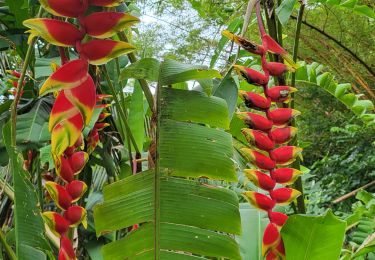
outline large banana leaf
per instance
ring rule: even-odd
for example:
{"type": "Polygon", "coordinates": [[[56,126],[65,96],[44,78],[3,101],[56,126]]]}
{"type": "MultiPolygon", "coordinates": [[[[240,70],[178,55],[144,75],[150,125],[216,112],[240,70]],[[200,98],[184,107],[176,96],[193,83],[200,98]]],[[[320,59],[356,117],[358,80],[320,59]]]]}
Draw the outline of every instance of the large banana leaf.
{"type": "Polygon", "coordinates": [[[40,205],[33,185],[30,181],[30,177],[28,172],[24,170],[22,165],[23,161],[21,156],[10,144],[10,125],[8,122],[3,129],[4,141],[9,155],[11,168],[12,170],[15,194],[14,195],[14,208],[16,251],[17,258],[20,259],[31,260],[36,259],[40,260],[47,259],[47,255],[51,256],[51,249],[44,236],[45,230],[43,221],[41,215],[40,205]]]}
{"type": "MultiPolygon", "coordinates": [[[[95,227],[98,235],[129,227],[135,224],[140,224],[138,229],[129,233],[123,238],[102,247],[104,259],[174,259],[178,260],[223,258],[228,259],[241,259],[238,245],[231,234],[240,234],[241,228],[238,199],[235,193],[226,189],[205,184],[194,178],[205,177],[218,180],[235,181],[235,169],[232,159],[233,151],[230,135],[219,129],[212,127],[229,128],[227,105],[225,101],[216,97],[210,97],[200,92],[159,87],[157,105],[157,124],[155,168],[116,182],[104,188],[104,202],[94,208],[95,227]]],[[[173,76],[171,71],[166,72],[171,81],[173,76]]]]}

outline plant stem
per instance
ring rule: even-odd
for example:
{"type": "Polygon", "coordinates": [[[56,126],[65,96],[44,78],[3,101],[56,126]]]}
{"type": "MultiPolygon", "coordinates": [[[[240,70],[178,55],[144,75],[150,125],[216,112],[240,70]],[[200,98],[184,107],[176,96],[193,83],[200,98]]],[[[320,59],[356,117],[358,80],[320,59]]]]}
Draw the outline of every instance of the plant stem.
{"type": "MultiPolygon", "coordinates": [[[[154,110],[154,98],[151,92],[148,84],[146,80],[142,79],[140,79],[138,80],[141,86],[147,101],[152,112],[156,112],[154,110]]],[[[130,53],[129,52],[128,57],[131,63],[135,63],[137,60],[137,59],[134,53],[130,53]]],[[[128,38],[126,36],[123,32],[119,32],[118,35],[120,39],[120,40],[128,42],[128,38]]]]}
{"type": "MultiPolygon", "coordinates": [[[[297,24],[296,27],[294,43],[293,52],[293,61],[295,62],[297,61],[299,44],[300,34],[305,4],[304,0],[302,0],[301,3],[300,8],[298,12],[297,24]]],[[[301,177],[299,177],[294,184],[296,189],[300,191],[303,194],[297,198],[297,203],[298,213],[306,214],[306,208],[304,200],[303,189],[303,185],[301,177]]],[[[291,87],[295,87],[296,79],[296,74],[292,73],[291,83],[291,87]]],[[[291,95],[291,99],[290,108],[294,108],[295,104],[294,99],[294,93],[292,93],[291,95]]],[[[299,169],[300,169],[300,161],[297,157],[297,159],[293,165],[294,168],[299,169]]],[[[292,126],[295,126],[296,124],[295,120],[292,120],[292,126]]],[[[296,144],[296,137],[292,142],[292,144],[296,144]]]]}
{"type": "Polygon", "coordinates": [[[121,117],[121,118],[124,123],[127,136],[128,139],[129,137],[131,141],[136,152],[139,153],[139,149],[138,148],[135,140],[127,121],[127,116],[121,105],[120,101],[118,97],[115,89],[112,83],[105,65],[102,66],[103,70],[103,73],[110,88],[117,108],[121,117]]]}
{"type": "Polygon", "coordinates": [[[0,240],[4,248],[7,255],[8,255],[9,259],[13,260],[17,260],[17,258],[14,252],[7,242],[5,236],[5,235],[1,229],[0,230],[0,240]]]}
{"type": "MultiPolygon", "coordinates": [[[[31,60],[32,55],[36,38],[34,37],[29,44],[25,58],[23,66],[20,77],[18,81],[16,95],[15,94],[14,100],[11,107],[11,146],[15,148],[16,148],[16,128],[17,112],[17,108],[23,89],[23,84],[28,66],[31,60]]],[[[36,17],[40,17],[42,12],[42,7],[40,7],[38,13],[36,17]]]]}

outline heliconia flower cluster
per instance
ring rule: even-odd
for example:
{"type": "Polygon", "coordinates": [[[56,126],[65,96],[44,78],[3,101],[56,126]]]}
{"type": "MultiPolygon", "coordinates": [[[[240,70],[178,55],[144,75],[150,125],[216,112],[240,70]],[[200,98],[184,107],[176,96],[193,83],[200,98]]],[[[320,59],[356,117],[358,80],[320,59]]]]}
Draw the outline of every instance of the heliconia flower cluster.
{"type": "Polygon", "coordinates": [[[87,190],[87,186],[83,181],[77,180],[76,176],[82,171],[88,159],[89,155],[99,143],[99,131],[109,124],[102,122],[110,114],[102,113],[86,140],[86,150],[82,132],[85,126],[91,121],[93,113],[95,107],[106,108],[107,104],[96,104],[109,96],[103,95],[97,95],[94,81],[89,72],[89,65],[99,65],[104,64],[110,60],[126,53],[133,51],[135,48],[127,42],[115,41],[108,38],[137,22],[138,18],[124,13],[114,12],[96,12],[86,15],[89,6],[109,7],[118,5],[122,1],[116,0],[39,0],[44,9],[54,16],[61,17],[73,18],[77,21],[78,27],[68,22],[57,19],[37,18],[24,21],[24,25],[29,28],[30,38],[39,37],[56,46],[74,48],[79,56],[77,60],[65,61],[62,56],[62,66],[56,69],[40,88],[40,95],[53,93],[57,96],[51,112],[49,122],[49,130],[51,134],[51,152],[55,166],[55,171],[63,184],[61,185],[53,181],[46,181],[45,188],[61,213],[49,211],[43,213],[43,218],[53,233],[60,238],[59,260],[69,260],[76,259],[74,248],[68,234],[69,229],[82,223],[86,228],[86,210],[82,207],[74,204],[80,199],[87,190]]]}
{"type": "Polygon", "coordinates": [[[262,42],[262,46],[255,44],[242,37],[235,35],[226,30],[222,34],[232,40],[246,50],[261,57],[261,62],[263,73],[243,66],[234,65],[235,71],[243,77],[249,83],[263,88],[263,95],[252,92],[240,91],[239,94],[247,107],[259,112],[240,112],[236,115],[249,127],[241,130],[244,135],[253,148],[243,148],[241,151],[247,160],[259,169],[245,169],[244,172],[247,178],[259,188],[267,192],[266,194],[253,191],[247,191],[243,194],[254,207],[267,212],[270,222],[264,231],[262,247],[262,252],[267,260],[276,259],[285,259],[285,249],[280,233],[281,228],[288,219],[288,215],[272,211],[276,205],[287,205],[299,196],[301,192],[288,187],[284,187],[280,185],[290,185],[301,175],[301,171],[291,168],[286,168],[301,154],[302,149],[298,147],[285,145],[295,136],[297,129],[289,125],[291,119],[300,114],[298,110],[271,105],[275,103],[285,103],[289,101],[291,93],[297,90],[289,86],[268,86],[270,76],[279,76],[288,71],[295,71],[296,65],[285,50],[275,41],[265,33],[260,16],[260,5],[258,0],[257,7],[257,13],[262,42]],[[288,64],[267,61],[266,56],[268,52],[280,55],[288,64]]]}
{"type": "MultiPolygon", "coordinates": [[[[21,76],[21,73],[15,70],[6,70],[6,73],[9,74],[10,78],[8,80],[12,88],[8,90],[8,93],[12,94],[14,96],[16,95],[18,88],[18,81],[21,76]]],[[[23,87],[24,85],[25,87],[26,81],[25,79],[22,83],[23,87]]],[[[23,90],[20,94],[21,97],[23,94],[23,90]]]]}

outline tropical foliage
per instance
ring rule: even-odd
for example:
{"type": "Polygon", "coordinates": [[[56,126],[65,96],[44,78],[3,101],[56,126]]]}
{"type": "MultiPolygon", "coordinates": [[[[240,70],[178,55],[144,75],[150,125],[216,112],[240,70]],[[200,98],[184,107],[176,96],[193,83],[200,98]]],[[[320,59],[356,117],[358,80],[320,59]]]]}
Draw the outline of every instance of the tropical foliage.
{"type": "Polygon", "coordinates": [[[221,1],[169,0],[165,1],[77,0],[0,0],[0,241],[0,259],[112,259],[373,259],[375,255],[375,180],[374,51],[375,5],[369,0],[348,1],[242,0],[221,1]]]}

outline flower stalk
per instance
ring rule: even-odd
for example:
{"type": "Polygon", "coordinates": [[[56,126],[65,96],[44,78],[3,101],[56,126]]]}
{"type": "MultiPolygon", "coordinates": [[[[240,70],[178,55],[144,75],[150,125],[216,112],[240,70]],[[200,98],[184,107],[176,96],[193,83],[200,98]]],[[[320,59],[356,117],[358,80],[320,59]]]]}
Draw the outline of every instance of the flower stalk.
{"type": "MultiPolygon", "coordinates": [[[[95,83],[89,72],[89,65],[102,65],[119,56],[133,51],[134,47],[126,42],[108,39],[124,29],[138,22],[138,18],[124,13],[114,12],[96,12],[86,15],[86,11],[90,5],[105,7],[117,5],[119,0],[69,0],[69,6],[59,0],[41,0],[42,7],[54,16],[75,18],[78,26],[58,19],[37,18],[24,21],[24,25],[30,28],[29,43],[33,42],[37,36],[58,47],[61,55],[61,67],[56,69],[52,75],[46,80],[40,89],[40,96],[55,92],[56,99],[51,112],[49,123],[49,130],[51,134],[51,152],[55,167],[55,172],[61,181],[50,180],[45,183],[45,188],[59,210],[43,212],[42,217],[53,234],[60,239],[58,260],[72,260],[77,258],[71,239],[72,231],[81,224],[87,228],[87,214],[84,208],[76,204],[84,195],[88,188],[86,183],[76,178],[86,165],[90,153],[92,153],[100,141],[99,132],[109,125],[105,121],[109,114],[103,112],[86,138],[83,135],[83,129],[90,123],[95,108],[101,108],[105,109],[109,106],[101,101],[109,96],[97,95],[95,83]],[[79,58],[75,60],[68,61],[65,55],[63,47],[75,48],[79,58]]],[[[117,96],[113,93],[117,101],[117,96]]],[[[106,79],[111,83],[110,79],[106,79]]]]}
{"type": "Polygon", "coordinates": [[[288,216],[282,213],[273,211],[275,205],[287,205],[300,196],[302,192],[284,185],[291,185],[302,174],[298,169],[286,168],[301,156],[302,148],[286,144],[295,137],[297,129],[289,125],[295,116],[299,116],[300,112],[294,109],[280,106],[291,100],[291,94],[297,90],[291,86],[268,86],[270,76],[281,77],[286,71],[295,71],[297,66],[288,54],[275,40],[266,33],[262,20],[259,0],[256,5],[256,11],[259,30],[262,41],[262,46],[252,43],[240,36],[234,35],[226,30],[223,34],[250,52],[260,56],[263,73],[240,65],[234,65],[235,71],[250,84],[263,88],[263,96],[258,93],[241,91],[239,94],[247,107],[256,110],[251,112],[241,112],[236,115],[249,127],[241,130],[252,147],[239,149],[243,156],[258,169],[244,169],[245,176],[259,188],[266,192],[245,191],[243,195],[254,207],[267,212],[270,222],[267,226],[263,235],[262,254],[267,259],[285,259],[285,251],[283,242],[280,234],[280,230],[287,220],[288,216]],[[282,57],[288,63],[269,62],[266,57],[269,52],[282,57]],[[279,104],[274,107],[274,103],[279,104]]]}

